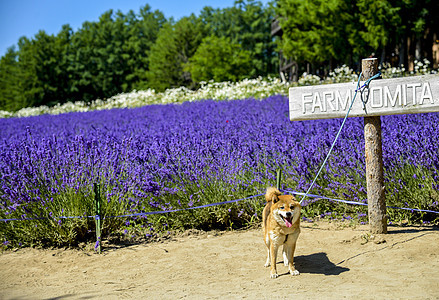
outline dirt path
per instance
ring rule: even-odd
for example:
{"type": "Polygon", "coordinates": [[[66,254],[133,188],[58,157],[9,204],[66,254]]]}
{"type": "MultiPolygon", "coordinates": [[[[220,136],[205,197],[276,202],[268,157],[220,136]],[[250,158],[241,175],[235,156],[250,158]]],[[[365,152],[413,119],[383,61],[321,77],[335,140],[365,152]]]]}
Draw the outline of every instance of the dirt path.
{"type": "Polygon", "coordinates": [[[196,299],[288,299],[439,299],[439,231],[430,227],[390,227],[390,234],[369,239],[366,226],[340,229],[334,224],[318,223],[314,224],[302,224],[302,233],[299,238],[296,253],[296,268],[302,273],[294,278],[287,273],[287,268],[282,264],[277,265],[280,277],[276,279],[269,279],[269,270],[263,267],[266,253],[260,230],[228,232],[218,236],[207,233],[199,235],[176,238],[172,241],[133,246],[112,250],[106,250],[102,255],[76,250],[44,250],[26,249],[15,252],[6,252],[0,255],[0,299],[177,299],[181,298],[196,299]]]}

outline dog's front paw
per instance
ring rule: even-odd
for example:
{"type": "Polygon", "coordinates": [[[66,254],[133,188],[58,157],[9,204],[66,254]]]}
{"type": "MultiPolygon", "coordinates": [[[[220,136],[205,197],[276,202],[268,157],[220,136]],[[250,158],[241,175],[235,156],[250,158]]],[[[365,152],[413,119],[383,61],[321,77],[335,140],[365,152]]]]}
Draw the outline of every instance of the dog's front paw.
{"type": "Polygon", "coordinates": [[[270,262],[268,262],[264,264],[264,267],[269,267],[271,265],[270,262]]]}
{"type": "Polygon", "coordinates": [[[276,273],[274,273],[270,275],[270,278],[273,279],[277,278],[279,275],[276,273]]]}
{"type": "Polygon", "coordinates": [[[299,271],[295,270],[291,270],[290,268],[290,273],[292,276],[296,276],[300,274],[299,271]]]}

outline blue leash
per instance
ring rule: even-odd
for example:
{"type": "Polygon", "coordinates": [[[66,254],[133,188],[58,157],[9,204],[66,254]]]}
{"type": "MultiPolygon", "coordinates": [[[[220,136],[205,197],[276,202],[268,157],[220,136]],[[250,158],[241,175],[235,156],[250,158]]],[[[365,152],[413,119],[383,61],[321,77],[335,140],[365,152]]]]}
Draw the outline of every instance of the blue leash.
{"type": "MultiPolygon", "coordinates": [[[[352,100],[349,108],[346,114],[335,138],[325,159],[322,164],[313,181],[307,191],[303,196],[299,203],[301,204],[302,202],[307,196],[311,190],[315,183],[322,170],[330,156],[335,144],[338,139],[341,132],[352,107],[358,92],[365,88],[369,86],[369,84],[372,80],[377,78],[381,76],[381,72],[378,72],[377,74],[373,76],[369,79],[360,87],[360,82],[362,74],[363,73],[360,73],[357,84],[357,89],[355,90],[355,94],[352,100]]],[[[363,104],[365,105],[364,101],[363,104]]]]}

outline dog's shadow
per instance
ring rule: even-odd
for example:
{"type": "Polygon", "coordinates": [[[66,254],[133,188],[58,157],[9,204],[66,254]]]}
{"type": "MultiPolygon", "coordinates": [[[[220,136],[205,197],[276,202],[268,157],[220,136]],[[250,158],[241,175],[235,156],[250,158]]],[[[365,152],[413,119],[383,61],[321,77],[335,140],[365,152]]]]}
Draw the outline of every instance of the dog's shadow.
{"type": "Polygon", "coordinates": [[[308,255],[298,256],[294,258],[295,266],[297,270],[301,273],[319,274],[328,275],[338,275],[342,273],[350,270],[349,268],[341,267],[336,265],[329,260],[326,253],[320,252],[321,253],[316,253],[308,255]]]}

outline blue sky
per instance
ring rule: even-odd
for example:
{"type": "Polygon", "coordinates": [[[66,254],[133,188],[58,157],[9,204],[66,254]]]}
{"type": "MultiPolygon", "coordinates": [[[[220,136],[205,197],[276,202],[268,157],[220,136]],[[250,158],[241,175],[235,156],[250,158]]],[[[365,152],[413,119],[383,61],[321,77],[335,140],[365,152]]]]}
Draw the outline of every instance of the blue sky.
{"type": "MultiPolygon", "coordinates": [[[[115,11],[120,10],[126,14],[130,9],[137,13],[141,7],[148,3],[154,11],[157,9],[163,12],[166,18],[174,17],[177,20],[192,13],[198,14],[204,6],[210,6],[216,8],[223,8],[233,6],[234,0],[189,0],[183,1],[171,0],[72,0],[0,0],[0,56],[4,55],[9,47],[17,44],[18,40],[22,35],[31,38],[40,30],[44,30],[49,34],[57,34],[61,29],[62,25],[66,24],[70,24],[74,31],[81,27],[82,23],[86,21],[97,21],[99,16],[110,9],[115,11]]],[[[269,2],[268,0],[260,0],[265,4],[269,2]]]]}

